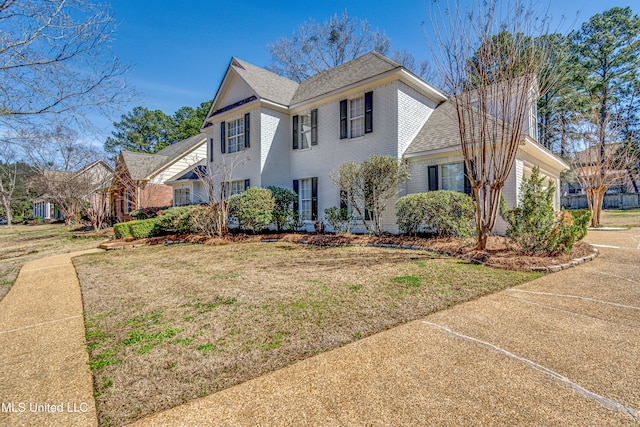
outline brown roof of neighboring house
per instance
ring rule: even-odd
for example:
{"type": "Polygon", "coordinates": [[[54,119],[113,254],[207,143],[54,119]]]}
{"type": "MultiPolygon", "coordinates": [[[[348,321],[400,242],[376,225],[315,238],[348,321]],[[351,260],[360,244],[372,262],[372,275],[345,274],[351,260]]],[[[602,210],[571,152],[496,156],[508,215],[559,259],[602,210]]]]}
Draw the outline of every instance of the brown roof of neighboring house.
{"type": "Polygon", "coordinates": [[[206,141],[206,135],[201,133],[168,146],[154,154],[143,153],[128,151],[122,151],[121,154],[130,176],[134,180],[144,180],[174,161],[178,158],[206,141]]]}

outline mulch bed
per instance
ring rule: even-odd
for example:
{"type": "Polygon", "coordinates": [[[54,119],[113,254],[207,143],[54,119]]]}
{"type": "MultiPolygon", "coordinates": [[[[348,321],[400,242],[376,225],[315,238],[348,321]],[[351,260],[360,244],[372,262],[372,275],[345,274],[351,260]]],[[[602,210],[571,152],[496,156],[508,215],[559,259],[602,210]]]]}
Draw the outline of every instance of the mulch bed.
{"type": "Polygon", "coordinates": [[[425,249],[448,254],[494,267],[522,271],[539,270],[544,267],[561,266],[566,267],[571,260],[584,258],[596,254],[597,250],[585,242],[578,242],[570,254],[563,254],[556,256],[543,256],[526,253],[521,250],[507,238],[499,236],[489,236],[487,249],[482,251],[476,249],[474,239],[435,238],[402,236],[387,234],[379,236],[350,234],[344,235],[305,233],[286,233],[258,234],[254,235],[239,233],[233,233],[221,238],[212,238],[204,235],[182,234],[174,234],[127,242],[123,240],[114,240],[109,243],[110,247],[117,246],[121,242],[123,246],[135,246],[180,243],[190,243],[210,245],[222,245],[234,243],[247,243],[269,241],[278,241],[319,245],[387,245],[420,247],[425,249]]]}

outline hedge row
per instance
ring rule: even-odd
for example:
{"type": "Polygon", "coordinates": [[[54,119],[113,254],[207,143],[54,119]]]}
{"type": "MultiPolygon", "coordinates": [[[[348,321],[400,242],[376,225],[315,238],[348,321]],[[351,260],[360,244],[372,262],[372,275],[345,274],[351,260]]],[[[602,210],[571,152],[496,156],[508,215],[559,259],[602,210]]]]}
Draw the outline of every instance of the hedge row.
{"type": "Polygon", "coordinates": [[[114,231],[116,238],[120,239],[128,237],[132,237],[137,239],[150,237],[158,233],[158,225],[156,219],[147,219],[145,220],[136,220],[114,225],[114,231]]]}

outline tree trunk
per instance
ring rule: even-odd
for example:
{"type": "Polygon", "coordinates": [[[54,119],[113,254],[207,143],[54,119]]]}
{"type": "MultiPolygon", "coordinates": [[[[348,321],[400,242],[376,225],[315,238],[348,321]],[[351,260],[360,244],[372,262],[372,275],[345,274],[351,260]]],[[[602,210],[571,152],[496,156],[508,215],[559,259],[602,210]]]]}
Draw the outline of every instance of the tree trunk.
{"type": "Polygon", "coordinates": [[[600,222],[604,196],[606,192],[606,187],[587,189],[587,198],[590,210],[592,214],[591,222],[590,226],[596,228],[601,226],[600,222]]]}

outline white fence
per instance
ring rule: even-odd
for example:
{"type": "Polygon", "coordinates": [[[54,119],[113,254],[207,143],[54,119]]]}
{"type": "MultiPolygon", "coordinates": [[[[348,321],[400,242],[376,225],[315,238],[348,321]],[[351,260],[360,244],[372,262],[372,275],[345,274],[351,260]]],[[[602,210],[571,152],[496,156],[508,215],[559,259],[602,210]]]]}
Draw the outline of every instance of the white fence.
{"type": "MultiPolygon", "coordinates": [[[[627,209],[640,208],[640,193],[621,193],[617,194],[605,195],[603,205],[604,209],[627,209]]],[[[561,205],[566,208],[573,209],[587,209],[588,205],[586,195],[579,195],[570,195],[561,197],[561,205]]]]}

